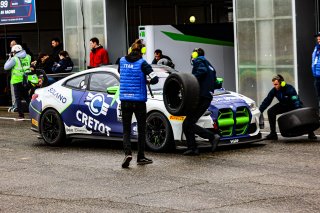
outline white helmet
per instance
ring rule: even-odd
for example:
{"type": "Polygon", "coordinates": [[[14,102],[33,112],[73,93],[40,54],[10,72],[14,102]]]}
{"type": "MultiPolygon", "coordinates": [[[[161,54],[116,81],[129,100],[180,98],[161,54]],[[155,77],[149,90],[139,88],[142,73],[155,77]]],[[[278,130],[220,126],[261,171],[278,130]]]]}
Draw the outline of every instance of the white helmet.
{"type": "Polygon", "coordinates": [[[22,50],[22,46],[20,45],[15,45],[11,48],[11,52],[15,52],[16,53],[21,51],[22,50]]]}

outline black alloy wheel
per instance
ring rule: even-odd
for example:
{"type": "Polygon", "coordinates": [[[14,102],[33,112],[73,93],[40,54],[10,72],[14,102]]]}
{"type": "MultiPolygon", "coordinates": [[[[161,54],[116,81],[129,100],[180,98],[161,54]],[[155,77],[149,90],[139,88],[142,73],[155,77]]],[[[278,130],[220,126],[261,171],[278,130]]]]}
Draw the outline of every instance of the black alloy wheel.
{"type": "Polygon", "coordinates": [[[40,129],[42,137],[45,142],[46,143],[53,146],[58,146],[63,144],[65,139],[65,130],[60,116],[57,111],[53,110],[54,109],[50,109],[46,111],[45,111],[40,120],[40,129]]]}
{"type": "Polygon", "coordinates": [[[146,134],[146,144],[149,149],[156,152],[160,152],[172,150],[174,147],[173,135],[171,126],[168,120],[162,113],[158,112],[153,112],[147,117],[146,134]]]}

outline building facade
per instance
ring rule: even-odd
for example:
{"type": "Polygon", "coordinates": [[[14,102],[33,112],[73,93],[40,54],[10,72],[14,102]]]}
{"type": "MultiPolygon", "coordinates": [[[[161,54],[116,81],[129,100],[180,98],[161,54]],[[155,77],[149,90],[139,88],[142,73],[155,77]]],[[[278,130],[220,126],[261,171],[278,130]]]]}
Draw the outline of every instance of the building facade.
{"type": "MultiPolygon", "coordinates": [[[[55,36],[63,39],[64,47],[70,54],[75,64],[75,70],[84,70],[89,62],[89,40],[93,37],[98,37],[102,45],[109,51],[111,63],[115,63],[118,58],[126,54],[128,47],[138,36],[138,28],[142,25],[169,25],[186,26],[190,25],[197,26],[186,32],[211,40],[211,35],[200,29],[210,28],[210,24],[229,24],[233,25],[234,57],[229,59],[229,63],[234,64],[235,69],[223,75],[228,89],[235,90],[250,97],[260,104],[272,86],[271,77],[276,74],[282,74],[288,82],[296,87],[302,100],[306,106],[316,106],[316,101],[311,70],[311,55],[315,42],[313,35],[319,31],[319,0],[217,0],[175,0],[169,1],[141,0],[66,0],[52,1],[45,3],[41,0],[36,0],[38,20],[36,24],[3,26],[3,31],[0,30],[3,45],[2,52],[8,52],[8,43],[10,39],[18,37],[22,42],[26,42],[36,57],[39,52],[50,52],[50,39],[55,36]],[[190,21],[191,16],[195,17],[194,21],[190,21]]],[[[5,62],[5,55],[2,55],[2,62],[5,62]]],[[[210,61],[216,60],[210,57],[210,61]]],[[[194,43],[190,43],[191,48],[194,43]]]]}

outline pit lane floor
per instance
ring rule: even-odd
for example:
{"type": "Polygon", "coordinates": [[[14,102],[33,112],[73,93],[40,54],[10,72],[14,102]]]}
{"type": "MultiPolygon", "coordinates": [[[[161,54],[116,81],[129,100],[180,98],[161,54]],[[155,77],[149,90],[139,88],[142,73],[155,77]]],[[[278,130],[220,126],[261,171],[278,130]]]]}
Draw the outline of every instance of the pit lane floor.
{"type": "MultiPolygon", "coordinates": [[[[265,141],[248,145],[221,147],[215,153],[211,153],[209,149],[201,149],[201,155],[194,157],[183,156],[180,150],[170,153],[156,153],[146,152],[147,156],[153,159],[154,163],[150,165],[136,166],[136,152],[129,169],[122,169],[120,165],[124,156],[122,150],[121,142],[113,142],[76,140],[68,147],[49,147],[36,139],[36,134],[30,130],[30,121],[14,121],[10,119],[0,119],[0,212],[320,212],[320,166],[319,162],[320,140],[309,142],[305,136],[290,139],[279,137],[279,141],[265,141]]],[[[15,113],[0,112],[0,117],[16,117],[15,113]]]]}

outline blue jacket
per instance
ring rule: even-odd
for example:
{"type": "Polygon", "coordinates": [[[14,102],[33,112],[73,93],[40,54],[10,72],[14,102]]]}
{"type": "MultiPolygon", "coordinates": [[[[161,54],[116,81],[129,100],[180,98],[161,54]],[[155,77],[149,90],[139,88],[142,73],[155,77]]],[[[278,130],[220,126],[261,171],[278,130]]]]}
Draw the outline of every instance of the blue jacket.
{"type": "Polygon", "coordinates": [[[200,89],[200,96],[210,98],[212,98],[212,94],[214,91],[216,79],[216,72],[212,65],[211,65],[209,61],[206,60],[204,56],[200,56],[193,60],[193,66],[192,73],[197,79],[199,83],[200,89]]]}
{"type": "Polygon", "coordinates": [[[320,57],[319,59],[320,53],[320,45],[318,44],[317,44],[314,49],[313,53],[312,54],[312,68],[313,76],[316,77],[320,77],[320,57]]]}
{"type": "Polygon", "coordinates": [[[290,107],[294,109],[300,108],[302,107],[302,103],[299,98],[295,89],[292,85],[288,84],[287,84],[279,90],[277,90],[274,88],[271,89],[267,96],[263,101],[259,108],[260,112],[263,113],[263,112],[271,103],[274,97],[276,97],[281,105],[290,107]]]}
{"type": "MultiPolygon", "coordinates": [[[[151,74],[153,71],[151,67],[145,60],[138,56],[133,53],[129,55],[120,59],[119,69],[120,73],[120,101],[130,101],[147,102],[147,92],[146,85],[147,83],[146,76],[151,74]]],[[[154,75],[150,82],[152,84],[158,83],[158,77],[154,75]]]]}

